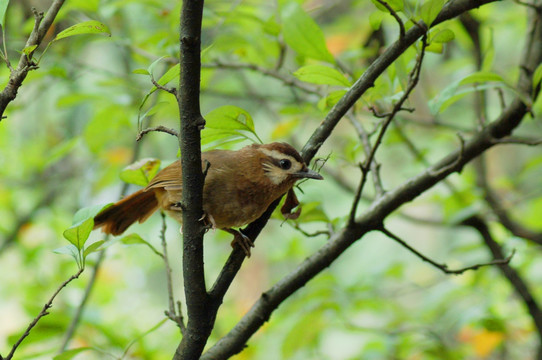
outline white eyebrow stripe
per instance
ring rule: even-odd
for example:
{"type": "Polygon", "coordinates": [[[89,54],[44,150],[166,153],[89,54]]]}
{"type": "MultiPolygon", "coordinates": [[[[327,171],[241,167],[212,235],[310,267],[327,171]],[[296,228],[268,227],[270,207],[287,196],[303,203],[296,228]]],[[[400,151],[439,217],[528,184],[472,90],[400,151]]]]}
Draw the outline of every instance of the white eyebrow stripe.
{"type": "Polygon", "coordinates": [[[262,148],[260,149],[259,149],[262,153],[270,157],[277,159],[288,159],[294,163],[298,163],[299,161],[293,157],[276,150],[270,150],[262,148]]]}

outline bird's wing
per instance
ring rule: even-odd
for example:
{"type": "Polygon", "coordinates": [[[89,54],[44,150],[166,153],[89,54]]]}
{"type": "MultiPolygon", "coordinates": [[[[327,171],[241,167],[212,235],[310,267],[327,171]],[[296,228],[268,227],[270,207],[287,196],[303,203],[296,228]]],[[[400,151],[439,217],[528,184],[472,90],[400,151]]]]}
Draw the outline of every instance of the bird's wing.
{"type": "Polygon", "coordinates": [[[167,167],[160,171],[151,181],[145,189],[147,191],[153,189],[162,188],[168,191],[182,191],[182,169],[180,161],[175,161],[167,167]]]}

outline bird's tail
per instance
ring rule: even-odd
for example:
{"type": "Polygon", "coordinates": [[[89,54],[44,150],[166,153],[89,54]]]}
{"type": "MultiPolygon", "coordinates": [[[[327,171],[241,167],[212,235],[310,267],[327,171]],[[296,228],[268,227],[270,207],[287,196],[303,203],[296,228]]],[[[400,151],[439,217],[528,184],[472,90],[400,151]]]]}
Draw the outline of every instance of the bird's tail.
{"type": "Polygon", "coordinates": [[[142,223],[158,209],[159,205],[155,195],[153,191],[145,191],[142,189],[124,198],[96,215],[94,219],[94,229],[101,227],[103,232],[107,234],[118,235],[122,234],[130,225],[137,221],[142,223]]]}

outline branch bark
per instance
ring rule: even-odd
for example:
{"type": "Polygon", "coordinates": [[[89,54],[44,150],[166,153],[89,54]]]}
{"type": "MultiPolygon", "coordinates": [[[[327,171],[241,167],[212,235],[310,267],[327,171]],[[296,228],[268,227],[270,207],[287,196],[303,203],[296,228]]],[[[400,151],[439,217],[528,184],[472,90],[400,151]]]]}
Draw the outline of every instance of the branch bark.
{"type": "Polygon", "coordinates": [[[182,176],[183,190],[182,194],[183,210],[183,275],[188,319],[185,332],[173,359],[197,359],[202,352],[214,324],[215,315],[209,312],[210,300],[206,290],[204,275],[203,250],[203,237],[205,229],[200,220],[202,216],[202,193],[204,179],[201,164],[201,157],[200,132],[205,123],[200,111],[200,81],[201,61],[200,57],[201,45],[201,28],[203,9],[203,0],[185,0],[182,4],[180,19],[180,63],[181,67],[179,89],[177,96],[180,118],[180,129],[179,144],[182,156],[182,176]]]}

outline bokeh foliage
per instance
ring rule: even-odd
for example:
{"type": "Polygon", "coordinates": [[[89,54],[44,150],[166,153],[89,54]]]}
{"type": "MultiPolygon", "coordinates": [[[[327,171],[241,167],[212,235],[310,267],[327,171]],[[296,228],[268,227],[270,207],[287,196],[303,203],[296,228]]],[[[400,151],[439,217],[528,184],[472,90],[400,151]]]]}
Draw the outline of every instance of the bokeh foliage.
{"type": "MultiPolygon", "coordinates": [[[[0,352],[3,356],[59,284],[78,270],[73,260],[52,251],[67,244],[62,235],[70,226],[78,209],[115,202],[123,185],[119,177],[125,167],[141,158],[161,158],[166,165],[177,157],[177,139],[164,133],[149,133],[136,143],[138,132],[150,126],[178,127],[178,106],[171,94],[155,89],[150,76],[164,86],[176,86],[178,49],[178,5],[156,0],[67,1],[37,57],[58,32],[89,19],[105,24],[112,36],[78,35],[53,42],[40,60],[38,69],[31,72],[0,124],[0,352]]],[[[238,359],[527,359],[533,356],[538,340],[528,313],[496,266],[454,276],[440,273],[382,235],[375,232],[350,248],[335,264],[284,303],[238,359]]],[[[205,5],[203,28],[202,112],[209,122],[203,133],[203,148],[236,148],[253,142],[287,141],[300,148],[329,110],[383,49],[400,36],[397,22],[378,1],[208,1],[205,5]]],[[[394,188],[459,146],[458,133],[467,138],[485,121],[493,120],[516,92],[514,88],[526,26],[526,7],[510,1],[484,6],[470,14],[480,22],[480,59],[476,59],[476,45],[460,20],[446,22],[431,30],[420,82],[407,104],[416,111],[399,112],[377,155],[384,189],[394,188]],[[482,117],[477,106],[479,91],[484,91],[482,117]]],[[[296,222],[283,222],[278,213],[258,241],[253,257],[246,262],[221,308],[210,344],[230,330],[258,296],[326,242],[325,231],[334,231],[347,221],[364,154],[355,122],[372,132],[381,122],[369,108],[384,114],[404,92],[420,46],[408,49],[355,105],[352,122],[344,120],[318,154],[327,160],[322,171],[327,181],[302,184],[302,215],[296,222]],[[309,233],[324,232],[321,236],[307,236],[297,228],[309,233]]],[[[109,355],[129,359],[168,359],[174,353],[180,334],[173,321],[163,321],[167,300],[163,260],[151,248],[160,248],[160,216],[129,230],[140,235],[123,242],[107,240],[105,258],[70,348],[82,348],[57,358],[100,359],[109,355]]],[[[532,286],[533,296],[541,300],[539,246],[513,236],[493,217],[474,167],[469,166],[391,217],[386,224],[414,247],[454,268],[487,261],[490,254],[474,231],[452,225],[473,213],[486,215],[494,235],[507,250],[517,249],[512,264],[532,286]]],[[[517,220],[538,232],[542,231],[542,155],[539,147],[509,145],[490,150],[484,157],[491,185],[517,220]]],[[[97,253],[86,258],[87,271],[61,294],[18,352],[22,359],[47,359],[55,356],[87,285],[97,253]]],[[[45,1],[10,1],[4,27],[9,58],[16,60],[34,23],[30,7],[46,10],[45,1]]],[[[405,19],[433,20],[445,1],[394,1],[387,2],[403,17],[406,29],[414,25],[405,19]]],[[[206,264],[208,278],[213,280],[230,251],[229,236],[212,232],[206,235],[206,264]]],[[[176,295],[182,300],[178,225],[168,221],[167,235],[176,295]]],[[[533,117],[523,122],[515,135],[541,139],[540,102],[533,103],[533,117]]],[[[0,80],[3,89],[10,73],[6,66],[0,66],[0,80]]],[[[88,245],[104,240],[102,233],[92,233],[88,245]]]]}

